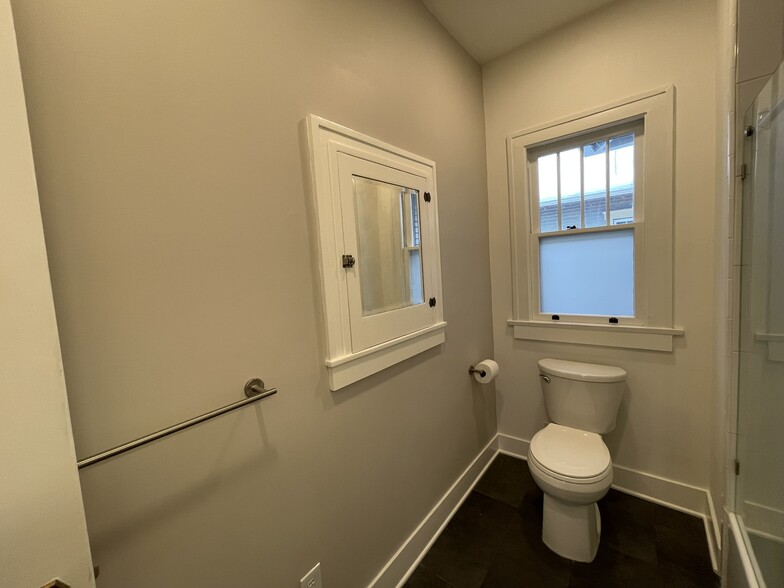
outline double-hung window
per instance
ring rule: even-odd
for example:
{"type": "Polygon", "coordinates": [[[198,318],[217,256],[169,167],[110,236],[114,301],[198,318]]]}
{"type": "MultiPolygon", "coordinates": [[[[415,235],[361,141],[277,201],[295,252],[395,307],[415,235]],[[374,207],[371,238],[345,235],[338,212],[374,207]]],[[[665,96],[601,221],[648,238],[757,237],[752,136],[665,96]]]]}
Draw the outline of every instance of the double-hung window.
{"type": "Polygon", "coordinates": [[[672,326],[673,242],[673,88],[669,88],[516,134],[509,137],[514,303],[513,319],[509,321],[516,338],[661,350],[672,350],[672,337],[683,333],[672,326]]]}
{"type": "Polygon", "coordinates": [[[539,287],[534,291],[536,316],[541,320],[564,320],[582,322],[642,322],[640,304],[635,304],[635,295],[642,291],[635,284],[644,277],[635,272],[635,258],[640,258],[642,252],[635,253],[635,244],[643,242],[642,186],[635,187],[635,176],[642,176],[644,128],[639,120],[557,142],[530,151],[529,162],[534,227],[532,245],[534,260],[538,263],[539,287]]]}

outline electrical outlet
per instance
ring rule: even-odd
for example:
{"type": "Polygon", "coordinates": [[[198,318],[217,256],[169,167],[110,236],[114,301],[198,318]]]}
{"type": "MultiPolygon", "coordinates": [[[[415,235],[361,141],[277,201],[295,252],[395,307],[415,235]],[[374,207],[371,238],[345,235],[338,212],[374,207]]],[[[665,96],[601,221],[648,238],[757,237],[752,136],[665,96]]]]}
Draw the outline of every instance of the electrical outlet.
{"type": "Polygon", "coordinates": [[[320,563],[317,563],[300,581],[300,588],[322,588],[321,572],[320,567],[320,563]]]}

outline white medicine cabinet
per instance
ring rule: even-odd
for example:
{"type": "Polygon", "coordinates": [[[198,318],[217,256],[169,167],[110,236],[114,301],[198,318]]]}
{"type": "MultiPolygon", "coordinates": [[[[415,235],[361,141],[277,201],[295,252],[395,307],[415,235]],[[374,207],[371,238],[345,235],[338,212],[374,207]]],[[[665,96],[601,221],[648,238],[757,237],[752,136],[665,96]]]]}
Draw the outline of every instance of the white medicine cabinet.
{"type": "Polygon", "coordinates": [[[413,154],[314,115],[308,115],[307,124],[312,188],[327,355],[326,360],[332,390],[337,390],[440,344],[445,340],[438,231],[435,162],[413,154]]]}

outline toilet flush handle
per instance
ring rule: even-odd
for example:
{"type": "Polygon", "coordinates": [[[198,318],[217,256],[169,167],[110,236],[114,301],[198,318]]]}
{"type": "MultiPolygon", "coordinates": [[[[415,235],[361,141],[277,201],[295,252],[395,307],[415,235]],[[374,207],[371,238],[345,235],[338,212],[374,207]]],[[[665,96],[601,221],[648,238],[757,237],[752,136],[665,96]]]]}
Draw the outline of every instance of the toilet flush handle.
{"type": "Polygon", "coordinates": [[[539,376],[540,379],[547,383],[550,383],[550,379],[549,376],[540,373],[539,376]]]}

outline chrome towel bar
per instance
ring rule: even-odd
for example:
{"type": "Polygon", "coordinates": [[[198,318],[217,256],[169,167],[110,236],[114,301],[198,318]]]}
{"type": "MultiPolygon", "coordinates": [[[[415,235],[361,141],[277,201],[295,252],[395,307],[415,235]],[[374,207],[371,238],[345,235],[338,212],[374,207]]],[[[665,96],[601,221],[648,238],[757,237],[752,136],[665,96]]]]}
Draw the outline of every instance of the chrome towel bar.
{"type": "Polygon", "coordinates": [[[257,377],[248,381],[243,389],[247,398],[227,405],[166,428],[86,458],[77,462],[78,469],[82,469],[124,453],[170,435],[245,406],[259,401],[277,393],[277,388],[265,389],[263,381],[257,377]]]}

